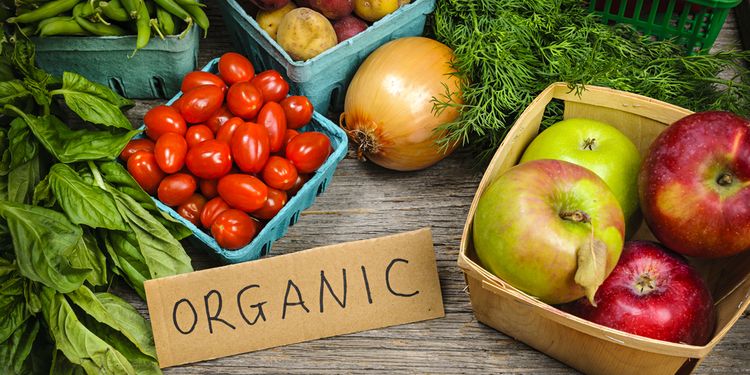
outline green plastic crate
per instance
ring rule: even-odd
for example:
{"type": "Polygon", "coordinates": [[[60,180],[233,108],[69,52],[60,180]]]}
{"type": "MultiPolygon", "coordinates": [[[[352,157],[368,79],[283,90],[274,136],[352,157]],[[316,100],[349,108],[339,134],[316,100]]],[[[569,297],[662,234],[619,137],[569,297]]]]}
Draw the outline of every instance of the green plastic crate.
{"type": "Polygon", "coordinates": [[[36,47],[36,59],[38,66],[54,75],[59,76],[65,71],[73,71],[84,76],[88,79],[103,84],[124,97],[138,99],[170,98],[180,91],[180,85],[183,76],[197,67],[200,32],[195,26],[184,38],[180,39],[176,36],[169,36],[162,39],[153,36],[146,47],[133,54],[136,43],[136,36],[90,37],[73,36],[36,38],[32,39],[36,47]]]}
{"type": "Polygon", "coordinates": [[[729,11],[743,0],[591,0],[588,9],[602,16],[602,22],[610,24],[623,23],[632,25],[641,32],[662,39],[673,38],[680,44],[685,46],[687,54],[707,53],[713,45],[725,21],[729,11]]]}

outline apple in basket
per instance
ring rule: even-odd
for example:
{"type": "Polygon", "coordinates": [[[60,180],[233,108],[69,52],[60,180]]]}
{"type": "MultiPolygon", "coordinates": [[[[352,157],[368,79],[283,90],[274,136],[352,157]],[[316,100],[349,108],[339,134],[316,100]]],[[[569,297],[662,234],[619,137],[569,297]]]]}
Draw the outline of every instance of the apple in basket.
{"type": "Polygon", "coordinates": [[[566,161],[546,159],[522,163],[508,170],[489,186],[479,200],[473,223],[473,240],[477,255],[485,268],[509,284],[549,304],[569,302],[584,296],[593,297],[596,290],[617,263],[624,240],[624,220],[622,211],[616,198],[603,180],[590,170],[566,161]]]}
{"type": "Polygon", "coordinates": [[[639,191],[642,211],[647,224],[657,239],[667,247],[682,254],[690,256],[713,258],[732,255],[750,249],[750,121],[728,112],[714,112],[694,113],[677,121],[662,132],[653,142],[642,164],[639,176],[639,191]]]}

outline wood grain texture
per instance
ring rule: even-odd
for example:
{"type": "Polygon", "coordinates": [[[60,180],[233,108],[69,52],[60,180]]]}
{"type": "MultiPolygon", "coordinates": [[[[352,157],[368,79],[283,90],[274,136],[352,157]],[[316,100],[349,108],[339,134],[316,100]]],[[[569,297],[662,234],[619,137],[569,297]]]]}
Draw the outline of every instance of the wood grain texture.
{"type": "MultiPolygon", "coordinates": [[[[470,159],[457,153],[428,170],[412,173],[398,173],[358,161],[350,155],[340,163],[331,185],[301,217],[285,236],[274,244],[270,255],[284,254],[322,245],[381,236],[428,226],[432,227],[438,267],[445,307],[446,317],[442,319],[346,335],[166,369],[165,374],[330,373],[382,372],[395,373],[474,373],[575,374],[575,370],[505,335],[477,322],[473,315],[463,275],[456,263],[462,228],[476,188],[482,176],[481,171],[472,170],[470,159]]],[[[697,374],[750,373],[750,319],[747,312],[697,370],[697,374]]],[[[227,51],[232,50],[226,30],[212,1],[208,8],[211,21],[209,38],[201,40],[199,63],[203,64],[227,51]]],[[[715,48],[739,47],[737,28],[734,18],[730,15],[715,48]]],[[[144,303],[123,282],[114,286],[115,292],[137,307],[144,315],[148,314],[144,303]]],[[[199,249],[187,248],[196,269],[218,266],[217,262],[199,249]]],[[[130,119],[138,125],[146,110],[159,101],[138,101],[136,107],[128,113],[130,119]]]]}

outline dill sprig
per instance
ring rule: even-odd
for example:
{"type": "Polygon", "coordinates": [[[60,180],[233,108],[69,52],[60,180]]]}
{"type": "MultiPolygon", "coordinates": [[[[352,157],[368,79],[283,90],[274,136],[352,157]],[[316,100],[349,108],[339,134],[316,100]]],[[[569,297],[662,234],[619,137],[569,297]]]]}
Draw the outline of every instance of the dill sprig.
{"type": "MultiPolygon", "coordinates": [[[[683,48],[671,40],[656,41],[639,33],[629,25],[609,26],[601,23],[598,17],[584,8],[579,0],[439,0],[431,24],[436,38],[453,49],[456,57],[453,64],[461,83],[463,105],[450,100],[451,92],[435,99],[435,107],[438,112],[448,106],[459,106],[461,116],[455,121],[443,126],[444,133],[443,144],[461,143],[480,159],[487,160],[499,145],[516,119],[538,94],[551,83],[562,81],[575,85],[599,85],[640,94],[697,111],[716,109],[728,110],[747,117],[750,113],[750,72],[744,64],[750,63],[750,52],[727,51],[704,55],[685,56],[683,48]]],[[[551,108],[545,124],[550,124],[559,118],[561,106],[551,108]]]]}

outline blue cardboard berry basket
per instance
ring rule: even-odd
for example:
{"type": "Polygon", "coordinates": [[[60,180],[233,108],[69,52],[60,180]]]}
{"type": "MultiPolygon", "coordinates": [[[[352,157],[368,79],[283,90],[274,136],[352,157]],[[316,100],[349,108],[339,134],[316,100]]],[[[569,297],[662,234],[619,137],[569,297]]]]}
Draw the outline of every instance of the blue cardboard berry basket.
{"type": "Polygon", "coordinates": [[[343,108],[346,90],[357,69],[367,56],[378,47],[392,40],[404,37],[421,35],[424,29],[427,15],[435,9],[435,0],[417,0],[402,6],[394,12],[375,22],[364,31],[342,42],[311,59],[304,61],[294,61],[285,50],[263,30],[251,15],[246,12],[237,0],[219,1],[223,18],[228,29],[233,45],[261,69],[274,69],[283,74],[290,84],[291,91],[308,97],[316,111],[325,114],[329,112],[341,112],[343,108]]]}
{"type": "MultiPolygon", "coordinates": [[[[326,161],[303,186],[296,195],[290,198],[285,206],[263,227],[252,241],[244,247],[234,250],[225,249],[218,245],[210,233],[196,226],[181,216],[172,208],[164,204],[155,197],[152,197],[159,208],[191,230],[194,236],[189,238],[197,245],[206,248],[224,263],[238,263],[257,259],[269,253],[274,242],[286,234],[288,227],[296,223],[299,219],[300,213],[312,205],[318,195],[322,194],[330,183],[339,162],[345,157],[348,147],[348,141],[346,133],[338,126],[316,111],[313,115],[311,123],[298,130],[301,132],[312,131],[322,132],[329,137],[333,150],[326,161]]],[[[201,70],[216,73],[219,59],[215,58],[201,70]]],[[[171,104],[181,96],[181,91],[166,104],[171,104]]]]}

